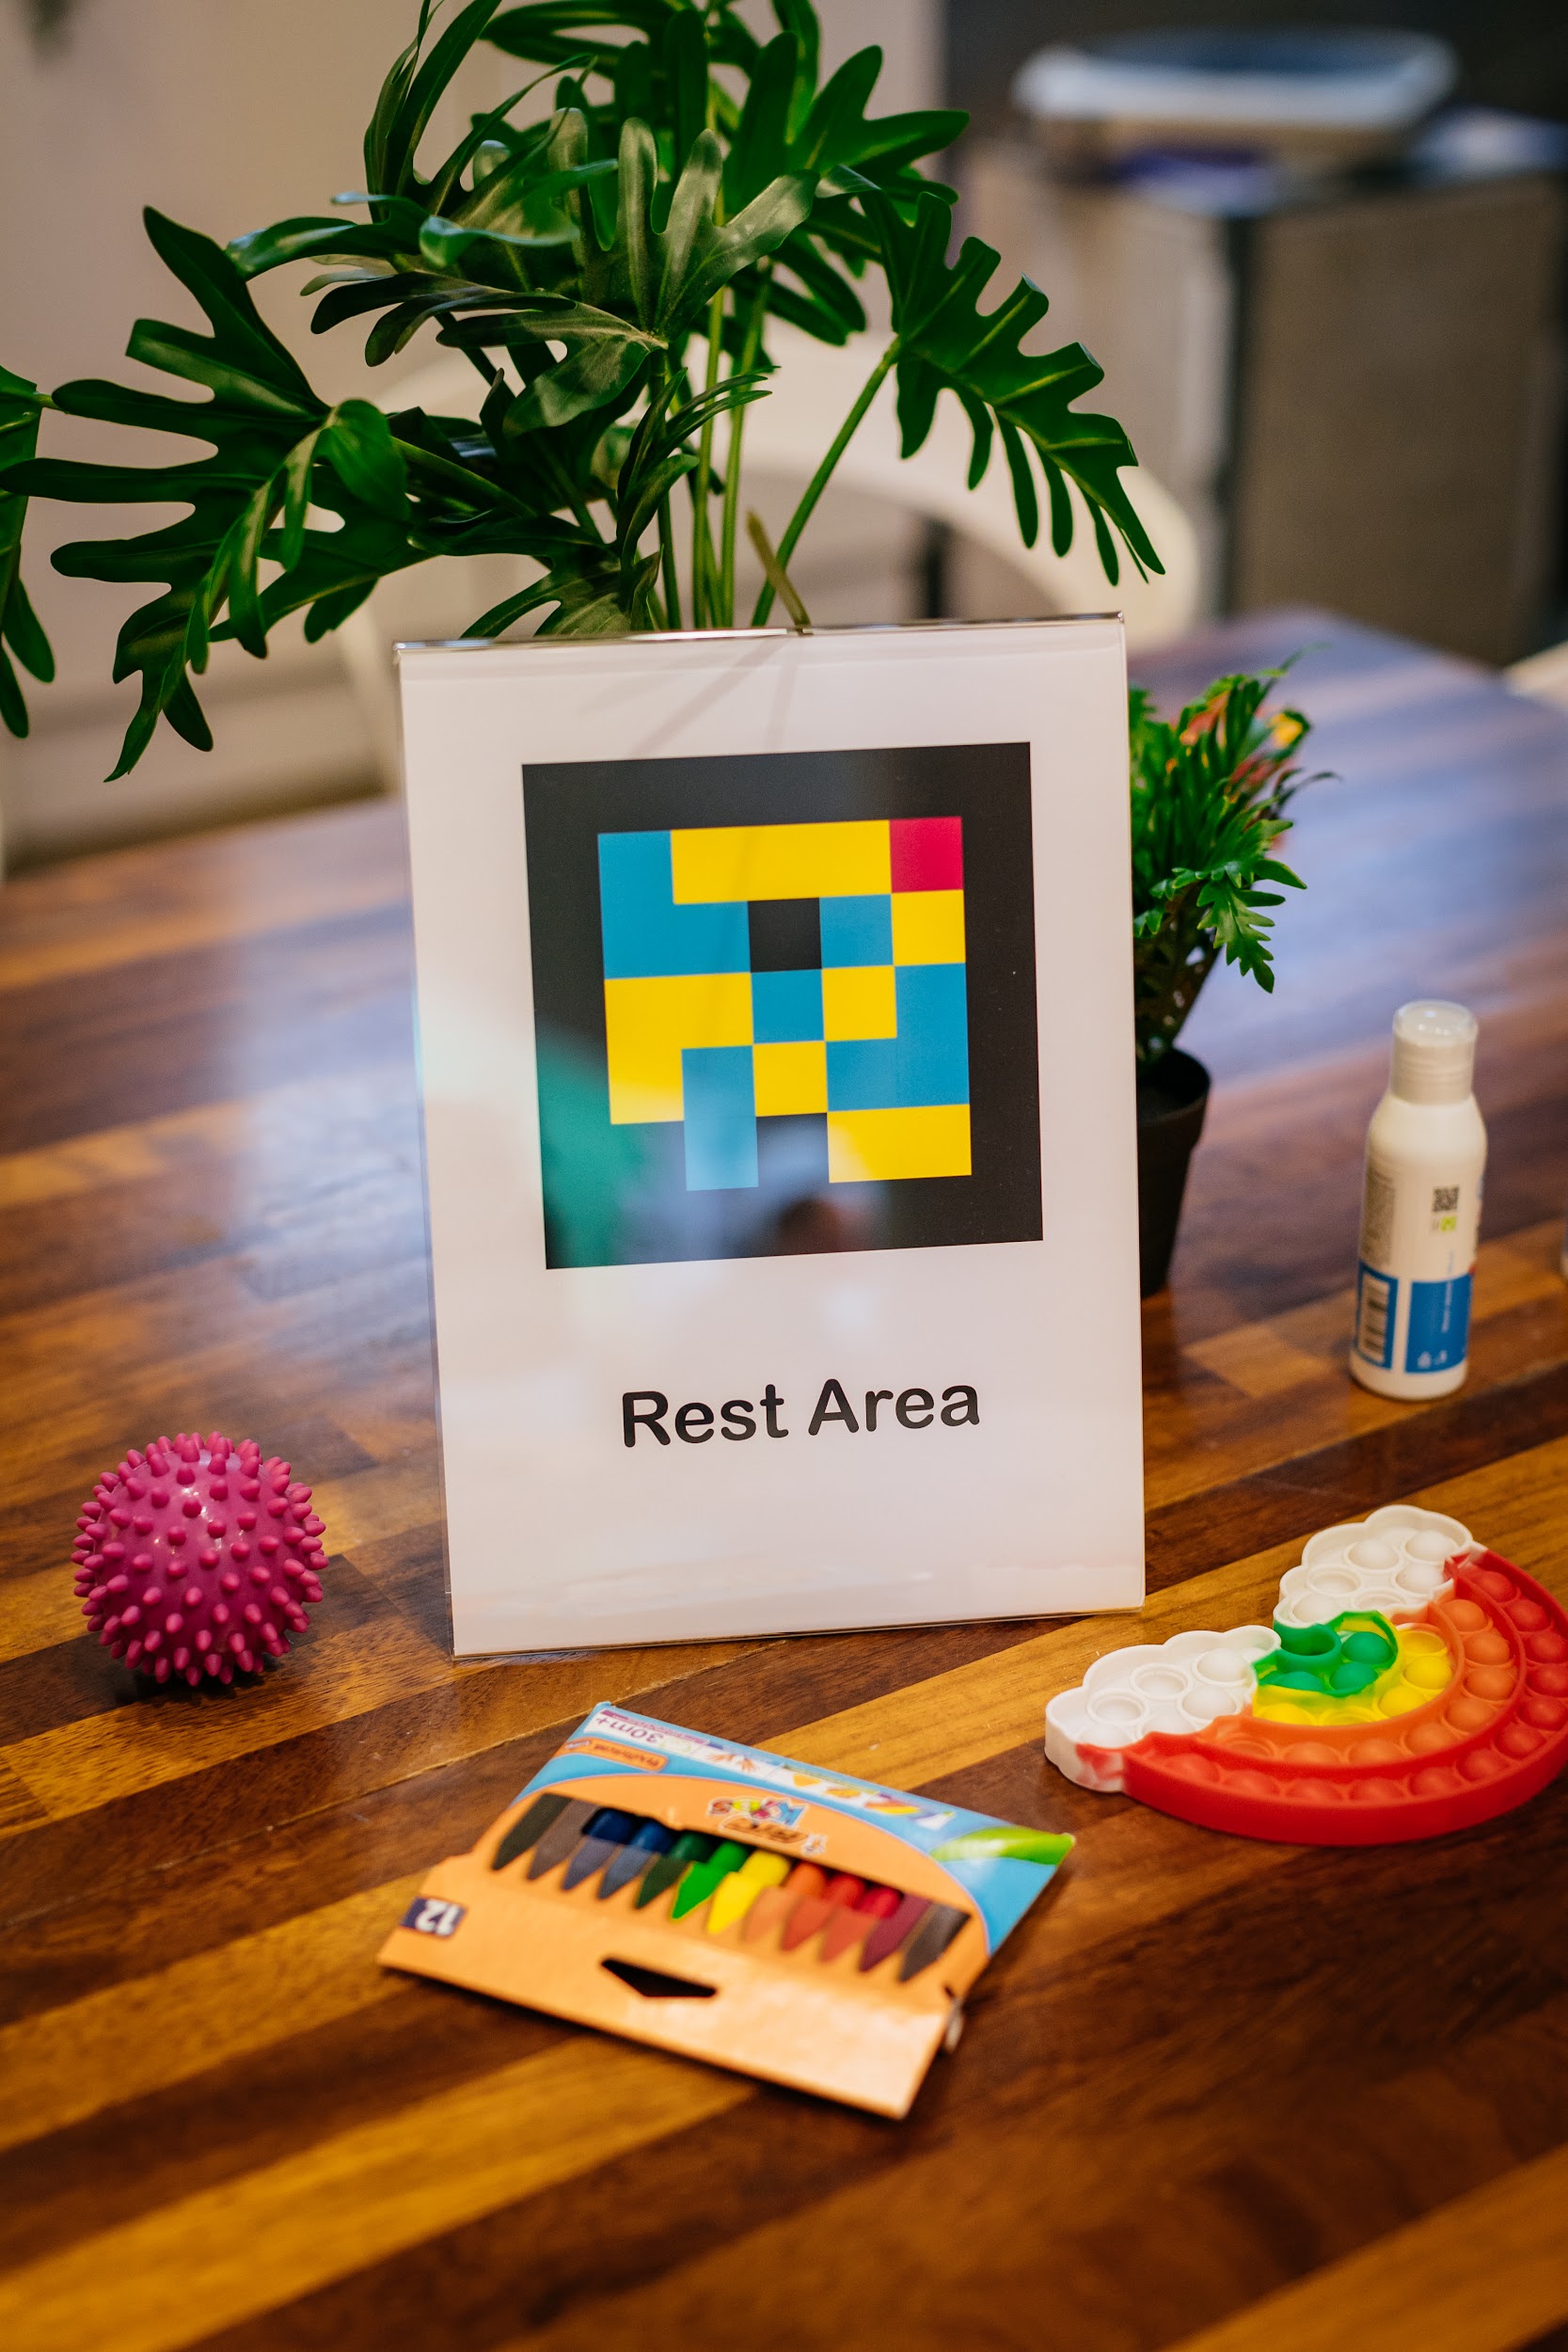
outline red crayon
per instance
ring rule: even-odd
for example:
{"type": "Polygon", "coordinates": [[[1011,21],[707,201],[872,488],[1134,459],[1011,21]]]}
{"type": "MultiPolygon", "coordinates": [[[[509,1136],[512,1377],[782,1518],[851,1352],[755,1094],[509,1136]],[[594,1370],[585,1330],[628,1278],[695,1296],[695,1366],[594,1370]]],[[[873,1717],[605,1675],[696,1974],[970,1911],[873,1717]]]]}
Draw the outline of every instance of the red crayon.
{"type": "Polygon", "coordinates": [[[901,1899],[896,1908],[872,1927],[860,1959],[859,1967],[862,1972],[869,1971],[898,1949],[915,1930],[932,1906],[928,1899],[908,1894],[901,1899]]]}
{"type": "Polygon", "coordinates": [[[851,1909],[842,1909],[828,1924],[822,1939],[821,1957],[825,1963],[833,1961],[862,1939],[877,1920],[890,1916],[899,1907],[900,1898],[895,1889],[870,1883],[851,1909]]]}
{"type": "Polygon", "coordinates": [[[782,1941],[784,1950],[796,1949],[819,1931],[838,1909],[854,1907],[865,1890],[865,1882],[849,1874],[838,1873],[830,1879],[819,1896],[807,1896],[796,1905],[784,1928],[782,1941]]]}

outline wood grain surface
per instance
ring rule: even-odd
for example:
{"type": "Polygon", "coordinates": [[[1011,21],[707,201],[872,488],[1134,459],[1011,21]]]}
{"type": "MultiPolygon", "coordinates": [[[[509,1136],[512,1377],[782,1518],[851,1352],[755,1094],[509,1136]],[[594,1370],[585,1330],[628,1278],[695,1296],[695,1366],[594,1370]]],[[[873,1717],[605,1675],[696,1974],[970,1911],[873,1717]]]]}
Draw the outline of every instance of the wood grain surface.
{"type": "MultiPolygon", "coordinates": [[[[1485,1828],[1431,1845],[1346,1853],[1234,1841],[1068,1786],[1041,1759],[1043,1702],[1131,1632],[1124,1618],[655,1648],[453,1668],[447,1652],[401,823],[393,808],[363,807],[82,862],[0,891],[0,2338],[9,2352],[368,2352],[748,2346],[748,2352],[1545,2352],[1568,2320],[1568,1784],[1485,1828]],[[1081,1837],[1073,1859],[977,1985],[967,2036],[898,2125],[687,2064],[375,1967],[379,1941],[429,1864],[469,1844],[590,1704],[605,1698],[1081,1837]],[[103,1465],[160,1430],[197,1425],[258,1437],[314,1486],[333,1561],[309,1635],[260,1688],[143,1696],[80,1629],[67,1562],[76,1507],[103,1465]]],[[[1568,1292],[1558,1267],[1568,1172],[1568,719],[1509,696],[1485,674],[1312,613],[1230,626],[1140,670],[1166,703],[1220,670],[1307,649],[1291,682],[1335,778],[1303,797],[1291,855],[1311,888],[1283,910],[1274,1000],[1221,974],[1190,1027],[1217,1081],[1170,1291],[1145,1310],[1149,1637],[1255,1617],[1316,1527],[1406,1497],[1441,1507],[1568,1597],[1568,1292]],[[1493,1138],[1469,1384],[1427,1409],[1372,1399],[1345,1377],[1362,1144],[1396,1004],[1418,993],[1462,996],[1482,1019],[1478,1089],[1493,1138]]]]}

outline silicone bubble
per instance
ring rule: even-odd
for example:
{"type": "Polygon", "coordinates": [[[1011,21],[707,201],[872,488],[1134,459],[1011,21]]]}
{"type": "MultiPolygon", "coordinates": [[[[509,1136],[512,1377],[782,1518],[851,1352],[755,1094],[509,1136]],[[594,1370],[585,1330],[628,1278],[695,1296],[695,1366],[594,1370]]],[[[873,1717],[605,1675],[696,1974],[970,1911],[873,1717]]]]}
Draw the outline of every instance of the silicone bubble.
{"type": "Polygon", "coordinates": [[[1568,1760],[1568,1613],[1531,1577],[1477,1545],[1457,1520],[1401,1504],[1319,1533],[1281,1581],[1274,1626],[1178,1633],[1164,1643],[1112,1651],[1046,1706],[1046,1756],[1066,1775],[1091,1790],[1117,1790],[1205,1828],[1304,1843],[1372,1844],[1432,1836],[1491,1819],[1533,1796],[1568,1760]]]}

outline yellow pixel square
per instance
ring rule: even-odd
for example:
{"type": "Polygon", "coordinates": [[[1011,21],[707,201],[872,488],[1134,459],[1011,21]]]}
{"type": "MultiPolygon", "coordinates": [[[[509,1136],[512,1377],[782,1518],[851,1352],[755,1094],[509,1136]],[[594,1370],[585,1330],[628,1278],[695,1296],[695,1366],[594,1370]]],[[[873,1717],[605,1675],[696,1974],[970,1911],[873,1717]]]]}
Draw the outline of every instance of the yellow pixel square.
{"type": "Polygon", "coordinates": [[[885,894],[891,890],[891,837],[887,819],[673,830],[671,835],[673,900],[676,905],[885,894]]]}
{"type": "Polygon", "coordinates": [[[961,889],[896,893],[892,898],[894,961],[895,965],[958,963],[965,961],[964,895],[961,889]]]}
{"type": "Polygon", "coordinates": [[[824,1024],[824,1038],[829,1041],[855,1041],[895,1038],[897,1034],[895,970],[891,965],[827,968],[822,975],[824,1024]]]}
{"type": "Polygon", "coordinates": [[[753,1034],[750,973],[612,978],[604,982],[610,1122],[614,1124],[681,1120],[684,1117],[683,1048],[750,1045],[753,1034]]]}
{"type": "Polygon", "coordinates": [[[753,1047],[755,1109],[758,1117],[824,1113],[827,1108],[826,1045],[820,1041],[758,1044],[753,1047]]]}
{"type": "Polygon", "coordinates": [[[829,1112],[827,1122],[830,1183],[845,1183],[970,1175],[972,1171],[970,1112],[968,1104],[851,1112],[829,1112]]]}

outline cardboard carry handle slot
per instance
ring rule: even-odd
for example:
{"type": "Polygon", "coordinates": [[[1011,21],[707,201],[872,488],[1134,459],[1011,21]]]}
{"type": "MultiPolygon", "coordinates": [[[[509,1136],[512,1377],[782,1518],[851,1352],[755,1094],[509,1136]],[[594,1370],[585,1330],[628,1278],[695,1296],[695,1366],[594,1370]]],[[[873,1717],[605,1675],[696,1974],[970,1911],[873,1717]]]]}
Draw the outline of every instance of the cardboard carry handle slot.
{"type": "Polygon", "coordinates": [[[716,1986],[669,1975],[628,1961],[608,1957],[600,1962],[601,1967],[640,1994],[648,1998],[673,1999],[714,1998],[720,1989],[716,1986]]]}

